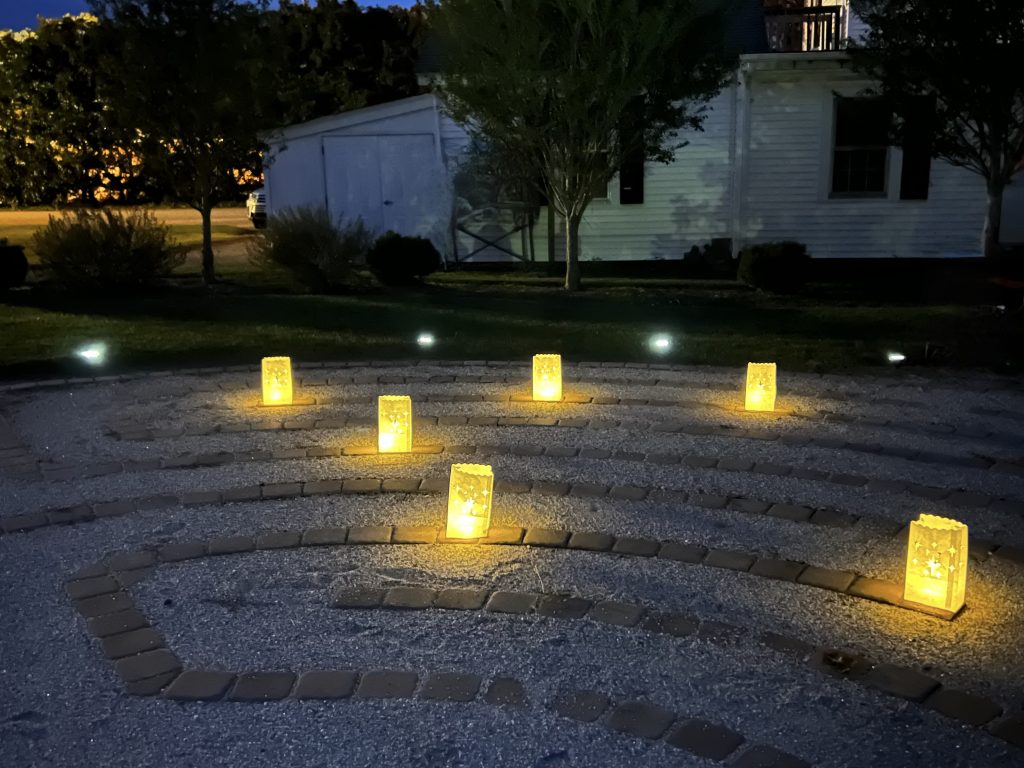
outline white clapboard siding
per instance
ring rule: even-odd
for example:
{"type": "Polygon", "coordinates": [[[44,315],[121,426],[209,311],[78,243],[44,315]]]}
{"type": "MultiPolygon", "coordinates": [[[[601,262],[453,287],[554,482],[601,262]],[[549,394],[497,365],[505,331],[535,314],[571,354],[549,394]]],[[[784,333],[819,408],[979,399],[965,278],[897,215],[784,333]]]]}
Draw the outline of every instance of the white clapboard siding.
{"type": "Polygon", "coordinates": [[[816,258],[873,258],[919,256],[977,256],[984,213],[984,187],[975,175],[937,160],[933,161],[928,201],[899,201],[901,154],[897,148],[889,150],[888,197],[830,199],[834,94],[854,96],[866,86],[837,71],[833,73],[755,73],[751,80],[750,147],[742,206],[742,240],[743,244],[788,239],[804,242],[816,258]]]}
{"type": "Polygon", "coordinates": [[[617,176],[609,183],[607,199],[591,202],[581,225],[581,248],[583,257],[588,260],[680,259],[693,246],[707,243],[713,238],[728,237],[731,206],[731,131],[735,93],[730,86],[708,104],[703,131],[680,132],[675,143],[689,142],[677,151],[671,164],[647,163],[644,170],[644,203],[637,205],[620,205],[619,200],[619,181],[617,176]]]}

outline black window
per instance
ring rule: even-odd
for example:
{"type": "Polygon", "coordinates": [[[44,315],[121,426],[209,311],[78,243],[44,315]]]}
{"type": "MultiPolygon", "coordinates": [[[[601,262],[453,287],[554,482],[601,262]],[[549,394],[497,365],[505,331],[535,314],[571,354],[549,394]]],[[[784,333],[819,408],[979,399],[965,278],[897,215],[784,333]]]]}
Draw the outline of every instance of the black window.
{"type": "Polygon", "coordinates": [[[935,104],[931,98],[916,98],[904,116],[903,141],[902,145],[903,155],[900,196],[901,200],[927,200],[929,192],[935,104]]]}
{"type": "Polygon", "coordinates": [[[882,196],[886,195],[890,114],[878,99],[836,98],[832,183],[832,196],[882,196]]]}

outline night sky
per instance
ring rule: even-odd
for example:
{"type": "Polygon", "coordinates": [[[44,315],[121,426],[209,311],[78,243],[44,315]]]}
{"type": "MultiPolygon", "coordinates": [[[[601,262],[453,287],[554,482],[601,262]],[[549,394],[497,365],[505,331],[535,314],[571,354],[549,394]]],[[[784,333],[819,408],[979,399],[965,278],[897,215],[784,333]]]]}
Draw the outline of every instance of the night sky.
{"type": "MultiPolygon", "coordinates": [[[[55,17],[70,13],[75,14],[87,10],[88,6],[87,0],[0,0],[0,29],[16,29],[35,28],[37,16],[55,17]]],[[[360,6],[385,6],[396,5],[407,6],[411,4],[411,0],[359,0],[360,6]]]]}

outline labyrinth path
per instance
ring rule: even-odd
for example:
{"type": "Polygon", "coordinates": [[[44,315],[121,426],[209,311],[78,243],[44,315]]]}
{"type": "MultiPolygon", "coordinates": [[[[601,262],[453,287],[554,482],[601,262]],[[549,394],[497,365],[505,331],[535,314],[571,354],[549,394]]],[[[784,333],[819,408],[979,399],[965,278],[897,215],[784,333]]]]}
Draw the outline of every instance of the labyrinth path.
{"type": "Polygon", "coordinates": [[[975,376],[821,376],[780,371],[778,404],[771,414],[743,411],[742,370],[566,362],[562,402],[532,402],[529,362],[408,362],[297,364],[294,406],[262,406],[258,365],[0,386],[0,765],[647,766],[1023,766],[1024,742],[1024,389],[1019,382],[975,376]],[[970,531],[966,607],[953,618],[928,614],[902,598],[909,523],[923,513],[960,520],[970,531]],[[488,464],[496,477],[488,537],[469,541],[445,538],[449,469],[455,463],[488,464]],[[378,455],[376,398],[385,394],[412,396],[414,452],[378,455]]]}

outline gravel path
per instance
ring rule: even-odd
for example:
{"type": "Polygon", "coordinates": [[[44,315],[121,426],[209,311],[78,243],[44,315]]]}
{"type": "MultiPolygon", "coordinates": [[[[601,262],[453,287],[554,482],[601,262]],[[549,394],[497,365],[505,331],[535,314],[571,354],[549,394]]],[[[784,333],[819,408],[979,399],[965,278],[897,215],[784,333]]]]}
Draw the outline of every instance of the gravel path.
{"type": "MultiPolygon", "coordinates": [[[[642,701],[734,729],[749,744],[769,745],[817,766],[1024,766],[1024,748],[992,732],[1024,709],[1024,665],[1016,639],[1024,634],[1024,562],[994,556],[971,560],[966,611],[953,622],[808,586],[665,560],[569,550],[445,545],[306,548],[238,554],[162,565],[130,590],[136,603],[188,669],[260,670],[369,669],[460,672],[521,679],[530,700],[525,708],[429,701],[424,699],[189,703],[130,696],[63,591],[71,573],[108,555],[182,540],[330,526],[443,524],[444,496],[388,493],[166,508],[0,537],[0,766],[383,765],[438,766],[703,766],[715,763],[658,741],[559,716],[550,704],[568,689],[593,689],[617,702],[642,701]],[[745,628],[732,641],[659,635],[634,627],[477,611],[353,609],[331,607],[337,589],[401,585],[563,593],[598,601],[613,599],[745,628]],[[995,701],[1006,711],[985,727],[969,727],[915,703],[830,674],[759,641],[764,630],[925,672],[946,686],[995,701]]],[[[467,393],[499,398],[528,387],[504,382],[373,384],[364,377],[526,376],[525,368],[425,366],[304,370],[315,383],[300,390],[322,399],[410,393],[418,416],[544,415],[625,421],[615,428],[426,426],[416,432],[416,443],[586,446],[614,451],[726,456],[910,482],[1024,501],[1024,476],[764,440],[656,432],[649,426],[671,420],[886,444],[957,456],[984,456],[1013,464],[1024,456],[1024,394],[989,377],[889,378],[782,375],[780,389],[780,414],[754,415],[728,409],[739,397],[737,372],[718,369],[661,370],[567,369],[567,374],[647,380],[629,384],[580,380],[565,389],[594,397],[694,400],[692,407],[501,402],[416,402],[425,393],[467,393]],[[842,412],[859,420],[835,424],[822,412],[842,412]],[[867,420],[905,421],[899,429],[869,424],[867,420]],[[980,425],[1002,436],[992,440],[972,431],[980,425]],[[355,374],[362,383],[329,383],[355,374]],[[927,424],[951,427],[939,436],[927,424]]],[[[867,516],[854,527],[835,528],[673,501],[498,494],[493,524],[567,529],[692,542],[902,581],[903,542],[879,526],[929,512],[967,521],[972,535],[1024,548],[1024,521],[1013,511],[788,477],[622,460],[493,455],[496,478],[629,485],[792,502],[867,516]]],[[[205,453],[374,443],[371,427],[220,434],[136,441],[115,439],[110,428],[130,423],[156,428],[266,419],[269,411],[251,406],[256,376],[236,373],[143,379],[2,394],[0,410],[23,445],[44,462],[75,464],[205,453]]],[[[346,477],[445,477],[451,455],[267,460],[191,469],[135,471],[61,482],[0,473],[0,518],[78,504],[271,483],[346,477]]],[[[373,417],[374,406],[351,403],[281,409],[281,418],[373,417]]]]}

